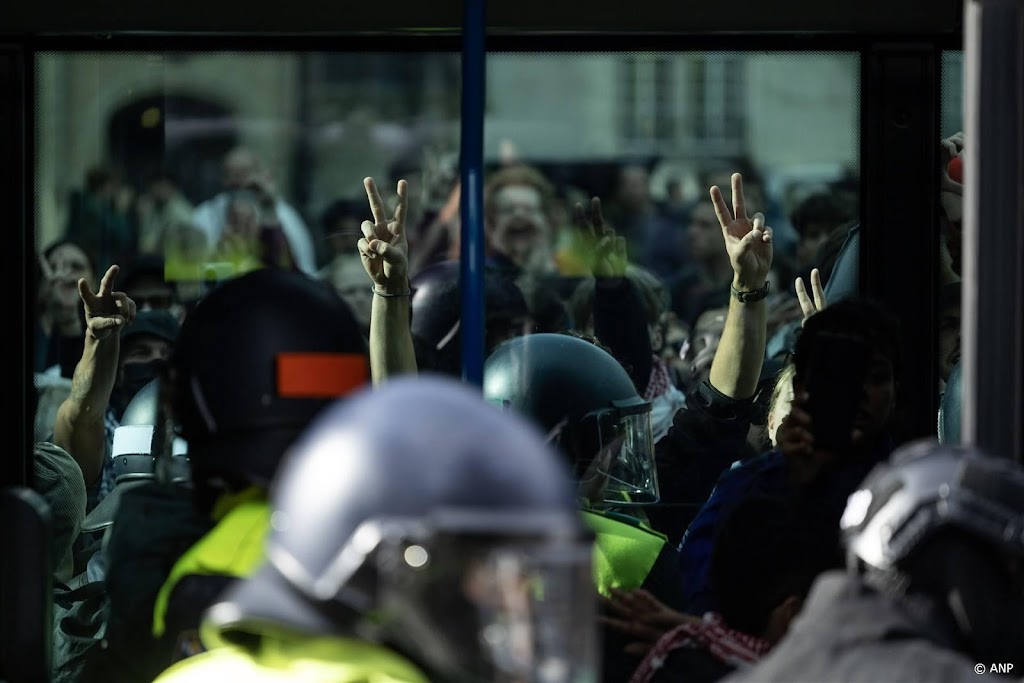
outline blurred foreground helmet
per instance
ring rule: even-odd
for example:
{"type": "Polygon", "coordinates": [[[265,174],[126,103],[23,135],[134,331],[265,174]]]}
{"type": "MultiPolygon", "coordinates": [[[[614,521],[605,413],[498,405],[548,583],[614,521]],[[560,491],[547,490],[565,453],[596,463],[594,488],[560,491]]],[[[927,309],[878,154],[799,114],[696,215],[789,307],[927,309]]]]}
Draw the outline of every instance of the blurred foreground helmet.
{"type": "Polygon", "coordinates": [[[889,462],[878,466],[850,498],[841,522],[848,552],[854,560],[879,570],[898,570],[931,537],[942,529],[955,529],[989,544],[1006,556],[1024,556],[1024,470],[1010,460],[988,456],[975,450],[925,441],[906,446],[896,451],[889,462]]]}
{"type": "Polygon", "coordinates": [[[170,398],[182,438],[186,439],[197,486],[205,479],[220,478],[267,486],[284,451],[307,424],[331,400],[367,383],[369,374],[367,350],[358,325],[348,307],[331,288],[300,273],[275,269],[258,269],[218,286],[187,316],[170,361],[170,398]]]}
{"type": "Polygon", "coordinates": [[[938,628],[945,623],[954,626],[958,650],[981,662],[1014,661],[1024,650],[1024,468],[1010,460],[988,456],[975,450],[927,441],[907,445],[896,451],[889,462],[878,466],[866,479],[861,488],[850,497],[841,522],[850,567],[863,575],[865,582],[909,605],[923,599],[936,610],[922,620],[938,628]]]}
{"type": "Polygon", "coordinates": [[[513,414],[495,410],[464,384],[437,376],[393,380],[378,389],[364,391],[324,412],[296,443],[272,490],[272,527],[265,566],[252,578],[234,588],[211,610],[202,636],[205,642],[255,643],[260,635],[285,632],[313,638],[327,634],[367,639],[393,647],[428,669],[432,681],[593,681],[595,605],[590,577],[591,538],[579,518],[569,471],[532,425],[513,414]]]}
{"type": "Polygon", "coordinates": [[[83,531],[96,531],[112,524],[121,498],[128,489],[156,479],[182,485],[189,483],[189,468],[186,443],[181,437],[175,436],[162,409],[159,380],[152,380],[136,393],[125,409],[119,425],[114,432],[111,453],[116,484],[113,490],[86,516],[82,526],[83,531]]]}
{"type": "Polygon", "coordinates": [[[659,497],[652,438],[651,403],[640,398],[630,377],[614,357],[589,341],[569,335],[544,333],[515,338],[499,346],[487,359],[484,370],[484,397],[493,403],[516,410],[534,420],[573,462],[584,495],[591,504],[638,505],[656,503],[659,497]]]}

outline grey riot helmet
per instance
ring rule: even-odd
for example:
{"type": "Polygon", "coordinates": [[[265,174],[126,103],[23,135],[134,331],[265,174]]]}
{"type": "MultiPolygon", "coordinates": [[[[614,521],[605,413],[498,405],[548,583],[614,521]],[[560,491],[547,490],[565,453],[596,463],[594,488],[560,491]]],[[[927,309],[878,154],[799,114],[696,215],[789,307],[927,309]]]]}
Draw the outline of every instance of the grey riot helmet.
{"type": "Polygon", "coordinates": [[[378,642],[400,652],[423,668],[431,681],[578,681],[594,679],[596,607],[590,576],[592,539],[577,511],[572,480],[562,461],[527,420],[487,405],[475,391],[453,379],[424,375],[394,380],[374,390],[363,390],[323,411],[296,442],[271,489],[272,516],[266,563],[255,576],[235,586],[210,611],[202,632],[204,642],[245,647],[271,632],[300,638],[329,634],[378,642]]]}
{"type": "Polygon", "coordinates": [[[161,403],[160,380],[156,378],[141,388],[126,406],[119,424],[114,431],[110,454],[116,487],[86,516],[82,526],[83,531],[94,531],[105,528],[113,523],[120,500],[127,490],[151,481],[158,480],[186,485],[189,480],[187,445],[181,437],[176,436],[161,403]]]}
{"type": "Polygon", "coordinates": [[[580,492],[589,504],[636,505],[656,503],[659,498],[651,424],[651,403],[641,398],[627,372],[613,356],[590,341],[569,334],[541,333],[511,339],[498,347],[486,360],[484,371],[484,397],[492,403],[521,412],[539,425],[572,463],[580,484],[580,492]]]}
{"type": "Polygon", "coordinates": [[[926,596],[941,608],[933,622],[947,621],[955,625],[963,650],[979,661],[1010,661],[1024,651],[1024,576],[1021,563],[1024,558],[1024,469],[1011,460],[989,456],[977,450],[925,440],[908,444],[894,452],[889,462],[878,465],[850,497],[841,522],[849,567],[876,588],[897,595],[926,596]]]}

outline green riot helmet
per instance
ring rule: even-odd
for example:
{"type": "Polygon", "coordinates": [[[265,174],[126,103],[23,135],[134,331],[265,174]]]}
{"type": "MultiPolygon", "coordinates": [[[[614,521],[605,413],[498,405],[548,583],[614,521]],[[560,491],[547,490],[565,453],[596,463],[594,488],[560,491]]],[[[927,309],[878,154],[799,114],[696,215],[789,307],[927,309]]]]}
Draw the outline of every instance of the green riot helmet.
{"type": "Polygon", "coordinates": [[[589,341],[569,334],[541,333],[512,339],[499,346],[487,359],[484,370],[484,394],[486,399],[498,405],[516,410],[533,419],[571,461],[580,484],[580,492],[590,505],[647,505],[659,501],[651,422],[651,404],[640,397],[626,371],[612,355],[589,341]]]}

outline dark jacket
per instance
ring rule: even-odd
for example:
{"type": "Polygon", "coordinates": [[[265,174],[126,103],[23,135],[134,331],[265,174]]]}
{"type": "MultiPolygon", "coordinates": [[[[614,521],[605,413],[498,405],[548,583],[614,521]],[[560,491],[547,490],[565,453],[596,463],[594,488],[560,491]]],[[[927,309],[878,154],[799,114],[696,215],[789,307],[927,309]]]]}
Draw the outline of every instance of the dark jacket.
{"type": "Polygon", "coordinates": [[[746,442],[753,403],[752,399],[735,400],[721,393],[706,380],[687,396],[686,407],[676,412],[670,432],[656,444],[657,471],[661,496],[660,503],[646,510],[652,527],[666,535],[672,543],[679,544],[687,528],[711,494],[720,477],[733,463],[751,458],[756,455],[746,442]]]}
{"type": "Polygon", "coordinates": [[[712,549],[715,537],[722,523],[739,502],[750,497],[769,497],[793,501],[801,518],[832,531],[838,548],[838,525],[848,498],[875,465],[888,458],[892,450],[892,440],[883,437],[871,456],[844,465],[820,477],[811,485],[797,490],[791,483],[788,465],[781,451],[773,450],[732,467],[721,476],[711,495],[685,533],[680,549],[680,564],[681,578],[687,597],[687,612],[697,614],[720,610],[709,580],[712,549]]]}
{"type": "Polygon", "coordinates": [[[963,683],[1004,680],[995,675],[975,672],[976,663],[957,652],[951,645],[951,638],[931,620],[919,618],[889,598],[869,588],[861,580],[842,571],[823,573],[813,587],[801,614],[791,626],[787,636],[752,668],[736,672],[723,679],[723,683],[811,682],[876,683],[884,681],[907,683],[963,683]]]}

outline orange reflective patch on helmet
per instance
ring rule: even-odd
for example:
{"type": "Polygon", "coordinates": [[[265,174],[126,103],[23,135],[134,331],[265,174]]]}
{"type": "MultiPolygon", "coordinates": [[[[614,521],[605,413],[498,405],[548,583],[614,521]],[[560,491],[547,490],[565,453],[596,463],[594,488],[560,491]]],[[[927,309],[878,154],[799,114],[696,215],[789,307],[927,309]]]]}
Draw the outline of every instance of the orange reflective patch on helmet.
{"type": "Polygon", "coordinates": [[[293,352],[277,354],[277,393],[282,398],[330,398],[344,395],[368,383],[369,379],[368,361],[366,355],[349,353],[293,352]]]}

